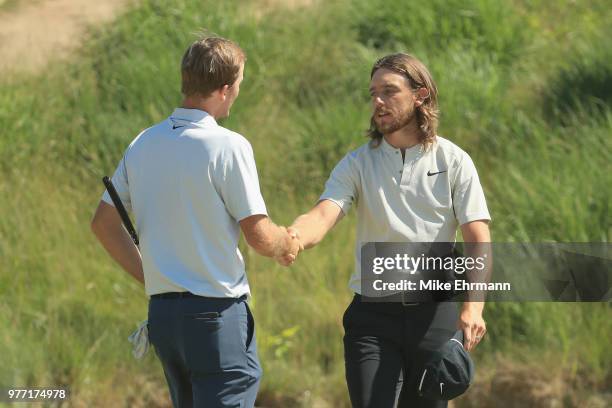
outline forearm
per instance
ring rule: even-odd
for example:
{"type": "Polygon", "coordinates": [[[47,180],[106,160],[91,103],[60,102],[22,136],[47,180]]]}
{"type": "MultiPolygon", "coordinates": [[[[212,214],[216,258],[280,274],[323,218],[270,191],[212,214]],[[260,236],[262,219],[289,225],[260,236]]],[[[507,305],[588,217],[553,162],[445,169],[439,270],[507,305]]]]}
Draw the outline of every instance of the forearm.
{"type": "Polygon", "coordinates": [[[462,312],[466,312],[482,314],[484,309],[485,302],[483,301],[465,301],[467,302],[463,302],[461,309],[462,312]]]}
{"type": "Polygon", "coordinates": [[[298,232],[300,241],[305,249],[311,248],[319,243],[333,226],[326,222],[315,213],[309,212],[296,218],[290,228],[294,229],[298,232]]]}
{"type": "MultiPolygon", "coordinates": [[[[470,283],[479,284],[491,282],[492,257],[490,243],[484,242],[471,242],[464,244],[465,254],[466,259],[471,259],[480,261],[483,267],[481,268],[474,267],[468,268],[465,274],[465,279],[470,283]]],[[[480,289],[473,289],[467,291],[467,300],[463,305],[464,310],[470,309],[472,311],[482,313],[486,299],[487,291],[480,289]]]]}
{"type": "Polygon", "coordinates": [[[121,225],[100,225],[92,226],[92,230],[105,249],[111,256],[123,269],[140,282],[144,284],[144,278],[141,254],[129,235],[121,225]]]}
{"type": "Polygon", "coordinates": [[[265,219],[261,219],[252,230],[252,232],[245,236],[248,244],[260,255],[273,258],[277,258],[288,252],[290,244],[288,240],[288,236],[285,229],[277,225],[268,218],[266,217],[265,219]]]}
{"type": "Polygon", "coordinates": [[[265,256],[273,258],[277,258],[283,255],[289,251],[289,245],[286,232],[281,228],[273,224],[272,224],[264,238],[257,247],[254,247],[259,254],[265,256]]]}
{"type": "MultiPolygon", "coordinates": [[[[491,278],[493,260],[492,256],[490,231],[486,222],[481,221],[478,221],[462,226],[462,233],[464,240],[465,255],[470,258],[475,259],[479,258],[483,261],[484,267],[481,271],[474,268],[466,273],[467,280],[471,282],[479,282],[486,283],[490,282],[491,278]]],[[[463,303],[462,310],[482,314],[485,303],[486,291],[470,291],[468,294],[468,301],[463,303]]]]}

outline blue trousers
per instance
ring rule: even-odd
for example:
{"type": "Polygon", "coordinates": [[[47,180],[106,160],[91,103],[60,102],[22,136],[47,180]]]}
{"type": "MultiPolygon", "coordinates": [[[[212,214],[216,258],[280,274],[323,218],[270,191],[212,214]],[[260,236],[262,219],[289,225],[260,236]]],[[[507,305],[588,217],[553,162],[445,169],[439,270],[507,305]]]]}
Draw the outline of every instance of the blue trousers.
{"type": "Polygon", "coordinates": [[[245,299],[192,297],[172,298],[160,298],[152,297],[149,303],[149,338],[162,364],[174,408],[200,407],[213,408],[250,408],[254,406],[260,378],[262,373],[257,354],[253,317],[245,299]]]}

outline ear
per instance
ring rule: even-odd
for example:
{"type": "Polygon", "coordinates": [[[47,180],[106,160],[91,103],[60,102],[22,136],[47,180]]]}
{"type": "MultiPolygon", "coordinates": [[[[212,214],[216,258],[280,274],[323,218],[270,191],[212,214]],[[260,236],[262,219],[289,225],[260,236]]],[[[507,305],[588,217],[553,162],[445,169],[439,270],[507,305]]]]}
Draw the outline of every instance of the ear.
{"type": "Polygon", "coordinates": [[[417,106],[421,106],[424,102],[430,96],[428,88],[422,87],[415,91],[415,105],[417,106]]]}
{"type": "Polygon", "coordinates": [[[218,95],[223,102],[226,99],[229,88],[229,85],[224,85],[224,86],[218,89],[217,91],[218,95]]]}

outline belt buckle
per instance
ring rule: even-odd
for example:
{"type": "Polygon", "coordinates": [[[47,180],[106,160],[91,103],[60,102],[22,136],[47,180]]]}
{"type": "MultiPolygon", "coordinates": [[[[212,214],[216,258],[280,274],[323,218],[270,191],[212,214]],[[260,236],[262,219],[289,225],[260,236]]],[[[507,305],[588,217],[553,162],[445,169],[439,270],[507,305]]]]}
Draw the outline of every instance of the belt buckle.
{"type": "Polygon", "coordinates": [[[407,306],[414,306],[420,304],[417,302],[408,302],[406,299],[406,291],[402,291],[401,294],[402,301],[401,302],[402,306],[406,307],[407,306]]]}

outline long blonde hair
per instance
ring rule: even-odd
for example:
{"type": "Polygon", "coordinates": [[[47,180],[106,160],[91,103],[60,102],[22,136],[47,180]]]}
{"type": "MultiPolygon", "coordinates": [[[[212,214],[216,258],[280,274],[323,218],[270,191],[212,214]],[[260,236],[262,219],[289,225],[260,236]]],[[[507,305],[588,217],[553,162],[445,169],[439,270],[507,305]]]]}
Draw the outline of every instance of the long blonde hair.
{"type": "MultiPolygon", "coordinates": [[[[419,88],[424,88],[428,90],[428,96],[424,99],[423,103],[415,108],[417,124],[421,132],[421,136],[420,141],[425,149],[433,144],[438,126],[438,117],[439,115],[437,97],[438,94],[436,85],[430,73],[423,63],[413,56],[405,53],[396,53],[380,58],[373,66],[371,73],[371,78],[378,69],[385,68],[403,75],[408,79],[411,89],[416,92],[419,88]]],[[[378,130],[372,118],[367,135],[372,138],[375,146],[379,145],[383,136],[378,130]]]]}

